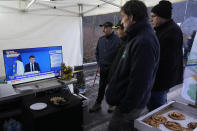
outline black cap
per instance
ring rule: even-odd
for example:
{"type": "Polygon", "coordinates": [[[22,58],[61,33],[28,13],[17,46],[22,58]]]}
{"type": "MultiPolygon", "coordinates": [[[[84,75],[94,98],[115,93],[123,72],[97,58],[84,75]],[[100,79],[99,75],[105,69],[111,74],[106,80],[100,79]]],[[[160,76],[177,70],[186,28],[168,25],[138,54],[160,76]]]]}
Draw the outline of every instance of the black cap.
{"type": "Polygon", "coordinates": [[[171,19],[172,15],[172,3],[169,1],[163,0],[158,3],[160,4],[158,4],[152,8],[151,12],[155,13],[157,16],[168,19],[171,19]]]}
{"type": "Polygon", "coordinates": [[[103,26],[106,27],[112,27],[114,25],[110,22],[106,22],[103,24],[98,26],[103,27],[103,26]]]}
{"type": "Polygon", "coordinates": [[[121,24],[121,20],[114,26],[112,26],[112,29],[124,29],[123,24],[121,24]]]}

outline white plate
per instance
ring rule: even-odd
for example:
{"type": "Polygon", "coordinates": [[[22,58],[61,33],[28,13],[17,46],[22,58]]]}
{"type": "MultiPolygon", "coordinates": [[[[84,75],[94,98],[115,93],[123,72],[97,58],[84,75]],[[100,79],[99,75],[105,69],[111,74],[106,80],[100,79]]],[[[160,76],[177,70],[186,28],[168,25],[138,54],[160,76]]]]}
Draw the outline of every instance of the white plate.
{"type": "Polygon", "coordinates": [[[45,103],[34,103],[36,104],[32,104],[30,107],[30,109],[35,110],[41,110],[46,108],[47,106],[47,104],[45,103]]]}

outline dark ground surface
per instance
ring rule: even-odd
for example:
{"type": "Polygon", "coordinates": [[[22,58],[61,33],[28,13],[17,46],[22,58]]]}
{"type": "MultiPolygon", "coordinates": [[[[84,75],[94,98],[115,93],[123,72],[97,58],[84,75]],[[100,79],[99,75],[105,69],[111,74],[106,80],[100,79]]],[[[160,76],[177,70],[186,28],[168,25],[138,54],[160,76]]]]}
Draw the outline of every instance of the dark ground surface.
{"type": "MultiPolygon", "coordinates": [[[[88,112],[89,108],[93,105],[96,99],[98,91],[99,77],[97,77],[94,87],[92,87],[94,80],[95,74],[93,75],[85,75],[86,83],[86,92],[84,95],[89,98],[89,100],[85,102],[83,110],[83,117],[84,115],[83,123],[83,127],[84,131],[107,131],[108,124],[112,114],[107,113],[108,105],[105,100],[103,100],[102,105],[102,109],[98,112],[94,113],[90,113],[88,112]]],[[[181,93],[182,85],[178,85],[172,88],[171,88],[167,96],[167,100],[168,102],[172,100],[173,100],[185,103],[181,97],[181,93]]],[[[187,78],[187,75],[190,73],[186,73],[186,72],[190,72],[188,71],[185,72],[184,77],[185,78],[187,78]]]]}
{"type": "Polygon", "coordinates": [[[83,114],[84,116],[84,121],[83,128],[84,126],[84,131],[105,131],[107,128],[108,121],[110,120],[111,114],[110,114],[107,112],[108,106],[105,100],[103,100],[102,105],[102,109],[99,111],[95,113],[90,113],[88,112],[89,108],[91,108],[95,101],[97,96],[98,90],[99,76],[97,79],[95,83],[94,87],[92,87],[93,83],[94,76],[95,75],[86,77],[86,86],[87,92],[86,90],[85,96],[89,98],[89,100],[83,105],[85,105],[83,114]]]}

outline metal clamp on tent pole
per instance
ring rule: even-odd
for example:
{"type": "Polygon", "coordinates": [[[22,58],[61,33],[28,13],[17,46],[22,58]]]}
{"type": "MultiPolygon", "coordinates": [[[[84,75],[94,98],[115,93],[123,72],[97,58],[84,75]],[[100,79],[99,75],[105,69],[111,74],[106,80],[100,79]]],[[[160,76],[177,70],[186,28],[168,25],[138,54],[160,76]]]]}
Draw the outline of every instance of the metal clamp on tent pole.
{"type": "Polygon", "coordinates": [[[113,4],[115,5],[113,6],[117,5],[116,6],[120,7],[120,6],[110,2],[108,1],[100,0],[104,2],[104,3],[96,5],[92,8],[88,10],[87,9],[84,13],[83,11],[83,14],[86,14],[92,11],[105,5],[110,3],[113,4]]]}
{"type": "Polygon", "coordinates": [[[36,3],[42,6],[54,9],[64,12],[67,12],[71,14],[78,15],[78,12],[71,11],[66,9],[60,9],[59,6],[52,6],[45,4],[47,3],[42,3],[38,1],[36,3]]]}
{"type": "Polygon", "coordinates": [[[82,16],[83,18],[83,4],[78,4],[79,8],[79,16],[82,16]]]}

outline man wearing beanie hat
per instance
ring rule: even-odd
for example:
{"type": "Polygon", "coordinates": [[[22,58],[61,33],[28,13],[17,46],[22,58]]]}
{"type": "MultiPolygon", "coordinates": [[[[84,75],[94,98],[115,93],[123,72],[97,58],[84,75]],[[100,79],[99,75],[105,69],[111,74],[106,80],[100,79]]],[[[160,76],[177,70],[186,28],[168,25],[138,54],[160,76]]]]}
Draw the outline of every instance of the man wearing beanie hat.
{"type": "Polygon", "coordinates": [[[160,61],[154,84],[152,91],[151,98],[148,105],[149,110],[153,110],[157,108],[166,103],[167,99],[167,94],[170,88],[178,84],[182,83],[183,79],[183,56],[182,49],[183,37],[182,32],[178,25],[171,19],[172,15],[172,4],[168,1],[162,0],[157,5],[152,8],[150,21],[152,24],[155,30],[155,32],[159,40],[160,44],[160,61]]]}

